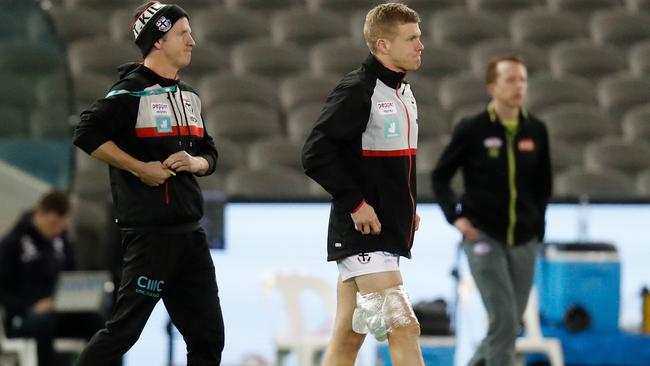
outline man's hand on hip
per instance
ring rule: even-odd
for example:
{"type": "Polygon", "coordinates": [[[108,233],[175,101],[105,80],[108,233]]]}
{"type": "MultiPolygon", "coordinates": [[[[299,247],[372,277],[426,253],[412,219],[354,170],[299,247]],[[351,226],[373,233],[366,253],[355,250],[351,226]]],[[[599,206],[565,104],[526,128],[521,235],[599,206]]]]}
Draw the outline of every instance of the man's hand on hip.
{"type": "Polygon", "coordinates": [[[473,225],[466,217],[461,217],[454,221],[454,225],[462,234],[465,239],[474,241],[479,239],[479,231],[473,225]]]}

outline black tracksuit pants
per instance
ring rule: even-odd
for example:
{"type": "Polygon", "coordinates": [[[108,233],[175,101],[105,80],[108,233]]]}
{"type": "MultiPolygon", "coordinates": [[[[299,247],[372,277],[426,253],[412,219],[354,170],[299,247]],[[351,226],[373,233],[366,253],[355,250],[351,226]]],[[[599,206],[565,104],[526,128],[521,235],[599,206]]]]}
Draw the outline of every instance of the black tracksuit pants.
{"type": "Polygon", "coordinates": [[[158,300],[162,299],[172,321],[182,335],[187,345],[187,366],[211,366],[220,365],[224,341],[224,325],[219,300],[214,266],[209,251],[205,234],[202,228],[191,232],[170,234],[158,232],[124,231],[122,241],[124,250],[122,280],[110,320],[106,323],[106,327],[95,334],[79,358],[76,366],[100,366],[109,365],[128,351],[137,340],[158,300]]]}

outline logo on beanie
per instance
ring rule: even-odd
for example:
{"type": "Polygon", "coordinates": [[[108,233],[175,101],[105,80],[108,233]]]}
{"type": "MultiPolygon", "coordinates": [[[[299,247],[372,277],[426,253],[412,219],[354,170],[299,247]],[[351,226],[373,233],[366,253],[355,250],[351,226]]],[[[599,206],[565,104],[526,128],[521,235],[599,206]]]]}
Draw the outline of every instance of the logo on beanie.
{"type": "Polygon", "coordinates": [[[170,30],[172,26],[171,21],[162,15],[156,22],[155,24],[159,31],[164,33],[170,30]]]}

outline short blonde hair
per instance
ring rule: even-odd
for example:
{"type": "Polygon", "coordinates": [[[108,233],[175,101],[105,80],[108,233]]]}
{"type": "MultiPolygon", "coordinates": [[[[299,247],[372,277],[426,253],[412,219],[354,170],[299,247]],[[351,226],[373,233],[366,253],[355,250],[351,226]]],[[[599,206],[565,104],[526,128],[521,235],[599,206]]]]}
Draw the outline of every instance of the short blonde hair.
{"type": "Polygon", "coordinates": [[[386,3],[381,4],[370,10],[366,16],[363,32],[366,44],[373,54],[376,52],[376,43],[379,38],[392,39],[397,35],[396,30],[397,26],[409,23],[419,23],[420,19],[418,13],[401,3],[386,3]]]}

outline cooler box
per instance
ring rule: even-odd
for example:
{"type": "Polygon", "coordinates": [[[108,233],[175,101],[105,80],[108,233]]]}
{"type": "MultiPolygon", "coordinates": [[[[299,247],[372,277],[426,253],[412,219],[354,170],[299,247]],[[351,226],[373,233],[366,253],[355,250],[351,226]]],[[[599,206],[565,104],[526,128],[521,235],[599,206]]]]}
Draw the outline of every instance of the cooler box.
{"type": "Polygon", "coordinates": [[[603,243],[549,243],[543,245],[542,252],[537,261],[537,268],[535,282],[539,290],[540,312],[543,324],[558,326],[563,324],[565,313],[571,306],[578,305],[583,307],[589,314],[591,321],[588,330],[599,332],[609,332],[618,330],[620,299],[620,263],[618,254],[614,245],[603,243]]]}

